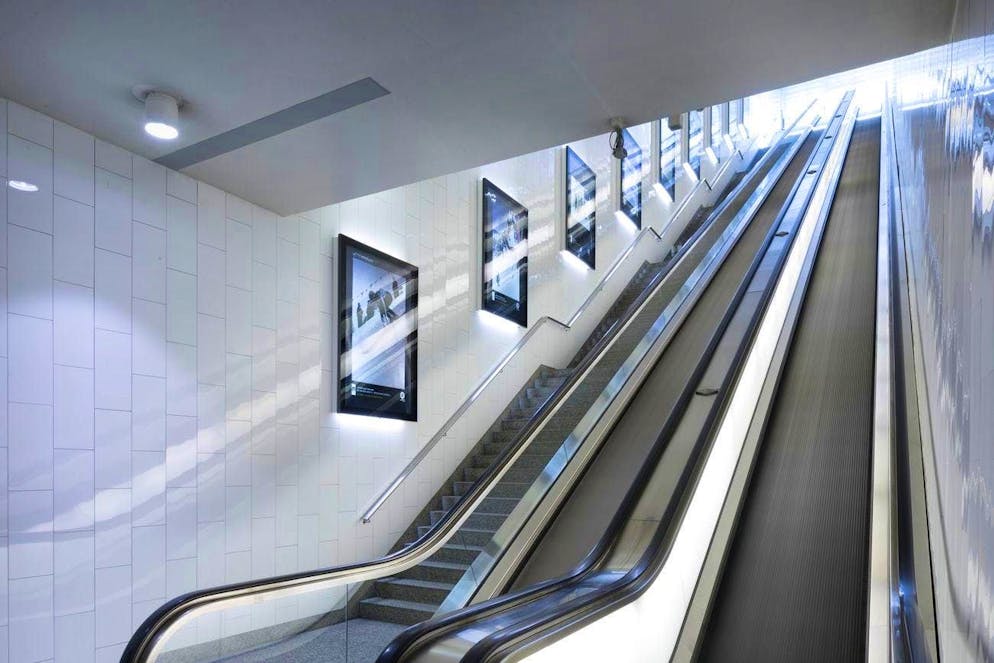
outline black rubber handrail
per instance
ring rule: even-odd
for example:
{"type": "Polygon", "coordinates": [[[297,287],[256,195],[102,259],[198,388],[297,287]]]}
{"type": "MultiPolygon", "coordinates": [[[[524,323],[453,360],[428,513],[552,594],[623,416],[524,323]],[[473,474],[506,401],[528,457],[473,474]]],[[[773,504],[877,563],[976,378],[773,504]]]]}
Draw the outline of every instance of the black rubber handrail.
{"type": "MultiPolygon", "coordinates": [[[[638,598],[654,580],[667,557],[673,534],[672,526],[688,506],[690,491],[702,469],[699,462],[708,447],[726,406],[730,389],[737,379],[754,336],[773,291],[772,279],[761,295],[758,305],[719,391],[723,396],[711,409],[695,444],[689,460],[679,478],[673,498],[668,504],[649,544],[637,563],[619,580],[565,603],[535,618],[524,620],[483,638],[468,651],[466,661],[498,661],[514,652],[519,654],[553,630],[557,639],[577,630],[599,615],[613,610],[638,598]]],[[[793,201],[799,187],[817,152],[817,144],[767,235],[762,246],[723,317],[720,327],[723,331],[728,325],[752,278],[793,201]]],[[[687,388],[691,394],[713,354],[714,346],[710,345],[687,388]]],[[[851,98],[848,94],[843,100],[825,135],[835,144],[836,135],[827,133],[841,122],[838,114],[843,114],[851,98]]],[[[615,536],[628,518],[628,513],[619,513],[615,536]]],[[[789,253],[785,250],[779,257],[775,268],[778,273],[789,253]]],[[[625,504],[629,513],[637,502],[637,497],[625,504]]],[[[812,186],[803,203],[806,208],[814,191],[812,186]]],[[[593,576],[598,570],[592,567],[585,576],[593,576]]],[[[587,577],[569,583],[574,585],[587,577]]],[[[644,481],[633,486],[642,487],[644,481]]],[[[792,242],[796,233],[791,233],[792,242]]]]}
{"type": "MultiPolygon", "coordinates": [[[[616,517],[598,544],[575,569],[565,576],[540,583],[511,594],[474,605],[443,617],[412,626],[400,634],[384,651],[378,659],[378,663],[388,663],[405,660],[412,652],[410,647],[421,648],[422,642],[431,632],[438,633],[440,629],[449,632],[456,630],[466,623],[507,611],[527,602],[531,602],[551,593],[564,590],[577,584],[587,577],[588,573],[599,566],[612,549],[609,542],[614,540],[626,522],[616,517]]],[[[760,170],[763,164],[758,163],[748,177],[743,179],[732,193],[728,194],[722,204],[712,212],[711,219],[723,212],[740,191],[751,182],[753,175],[760,170]]],[[[644,466],[629,492],[631,494],[636,486],[642,486],[643,474],[656,463],[650,462],[644,466]]],[[[692,395],[692,389],[690,394],[682,395],[675,410],[679,411],[692,395]]],[[[710,219],[694,234],[694,241],[710,224],[710,219]]],[[[620,511],[624,510],[632,496],[627,494],[620,511]]],[[[657,440],[658,454],[665,450],[657,440]]],[[[650,454],[649,461],[657,451],[655,447],[650,454]]],[[[776,150],[772,148],[766,154],[770,155],[776,150]]],[[[693,242],[688,242],[685,246],[689,247],[693,242]]]]}

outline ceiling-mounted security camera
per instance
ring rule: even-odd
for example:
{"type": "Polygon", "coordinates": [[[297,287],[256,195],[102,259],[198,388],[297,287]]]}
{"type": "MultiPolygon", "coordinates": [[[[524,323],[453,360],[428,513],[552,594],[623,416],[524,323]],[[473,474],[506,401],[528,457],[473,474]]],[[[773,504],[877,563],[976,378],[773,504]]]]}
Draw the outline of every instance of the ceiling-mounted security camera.
{"type": "Polygon", "coordinates": [[[619,126],[616,126],[612,132],[610,137],[609,142],[614,158],[621,160],[627,157],[628,153],[625,145],[623,129],[619,126]]]}

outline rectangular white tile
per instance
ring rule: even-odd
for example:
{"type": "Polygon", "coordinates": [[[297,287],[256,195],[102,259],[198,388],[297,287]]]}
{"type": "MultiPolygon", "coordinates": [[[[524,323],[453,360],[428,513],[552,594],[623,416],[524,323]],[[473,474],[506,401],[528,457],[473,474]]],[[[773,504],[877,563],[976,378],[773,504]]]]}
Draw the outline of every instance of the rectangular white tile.
{"type": "MultiPolygon", "coordinates": [[[[12,225],[8,229],[8,311],[40,318],[52,319],[52,292],[53,256],[52,235],[12,225]]],[[[51,224],[47,232],[51,233],[51,224]]]]}
{"type": "Polygon", "coordinates": [[[252,289],[252,227],[230,219],[226,223],[226,283],[246,290],[252,289]]]}
{"type": "Polygon", "coordinates": [[[54,417],[54,444],[57,449],[82,449],[93,450],[94,443],[94,370],[90,369],[56,365],[54,373],[55,380],[54,417]]]}
{"type": "Polygon", "coordinates": [[[224,492],[224,474],[225,470],[223,454],[207,454],[199,453],[197,459],[197,502],[198,522],[224,521],[224,492]]]}
{"type": "Polygon", "coordinates": [[[133,299],[132,304],[132,369],[135,374],[164,377],[166,373],[166,305],[139,299],[133,299]]]}
{"type": "Polygon", "coordinates": [[[197,266],[197,235],[196,206],[192,204],[168,195],[167,200],[167,267],[192,274],[196,274],[197,266]]]}
{"type": "Polygon", "coordinates": [[[200,243],[197,250],[198,254],[197,280],[198,286],[198,312],[220,317],[225,316],[225,255],[224,251],[200,243]]]}
{"type": "Polygon", "coordinates": [[[107,170],[97,169],[95,176],[95,243],[97,247],[127,255],[132,255],[132,181],[107,170]]]}
{"type": "Polygon", "coordinates": [[[275,215],[258,207],[253,207],[252,230],[253,259],[271,266],[276,267],[276,248],[277,244],[276,221],[275,215]]]}
{"type": "Polygon", "coordinates": [[[228,353],[226,357],[226,419],[248,422],[252,420],[251,372],[252,368],[251,357],[228,353]]]}
{"type": "Polygon", "coordinates": [[[95,405],[99,408],[115,410],[131,410],[131,334],[96,329],[94,333],[95,361],[95,405]]]}
{"type": "Polygon", "coordinates": [[[9,355],[8,372],[9,400],[17,402],[26,403],[49,404],[53,403],[53,325],[51,321],[25,316],[9,314],[7,318],[9,355]]]}
{"type": "Polygon", "coordinates": [[[284,239],[280,239],[278,245],[277,270],[277,299],[293,302],[297,301],[299,289],[298,281],[299,277],[299,246],[284,239]]]}
{"type": "Polygon", "coordinates": [[[225,527],[223,521],[217,522],[198,523],[198,586],[202,588],[216,586],[225,583],[224,541],[225,535],[225,527]]]}
{"type": "Polygon", "coordinates": [[[183,486],[190,487],[196,487],[197,417],[188,416],[168,415],[166,420],[167,432],[167,450],[166,455],[167,477],[167,485],[171,487],[183,486]]]}
{"type": "Polygon", "coordinates": [[[197,576],[196,558],[182,558],[184,559],[170,560],[166,561],[166,587],[167,597],[172,598],[193,591],[197,588],[196,576],[197,576]]]}
{"type": "Polygon", "coordinates": [[[132,172],[133,184],[133,219],[160,228],[166,229],[166,168],[134,155],[132,172]]]}
{"type": "Polygon", "coordinates": [[[252,435],[253,441],[253,454],[275,454],[276,434],[275,424],[276,420],[276,394],[270,392],[252,391],[252,404],[251,419],[253,427],[252,435]]]}
{"type": "Polygon", "coordinates": [[[133,451],[132,456],[132,523],[134,527],[165,524],[166,451],[133,451]]]}
{"type": "Polygon", "coordinates": [[[176,171],[167,169],[167,194],[195,204],[198,202],[198,184],[197,180],[176,171]]]}
{"type": "Polygon", "coordinates": [[[96,568],[117,567],[131,563],[131,489],[97,489],[95,511],[95,564],[96,568]]]}
{"type": "Polygon", "coordinates": [[[291,216],[287,217],[279,217],[277,221],[277,228],[278,238],[284,240],[291,242],[295,244],[299,243],[299,239],[300,233],[299,229],[300,219],[296,216],[291,216]]]}
{"type": "Polygon", "coordinates": [[[51,490],[53,486],[53,446],[52,417],[52,406],[17,403],[9,403],[8,408],[8,486],[11,491],[28,490],[51,490]]]}
{"type": "Polygon", "coordinates": [[[151,527],[135,527],[133,531],[132,549],[133,601],[162,600],[166,599],[166,537],[165,526],[153,526],[151,527]]]}
{"type": "Polygon", "coordinates": [[[297,545],[298,532],[297,503],[297,485],[276,485],[276,546],[297,545]]]}
{"type": "Polygon", "coordinates": [[[53,204],[53,155],[52,150],[11,135],[8,139],[7,161],[8,179],[12,181],[22,181],[37,187],[37,191],[24,191],[13,189],[8,190],[7,211],[8,223],[50,234],[52,230],[53,204]]]}
{"type": "Polygon", "coordinates": [[[131,636],[131,606],[132,602],[131,581],[132,570],[129,565],[115,568],[98,568],[95,575],[96,597],[95,620],[95,643],[99,647],[126,642],[131,636]]]}
{"type": "Polygon", "coordinates": [[[161,303],[166,303],[166,231],[135,221],[132,226],[133,238],[133,297],[161,303]]]}
{"type": "Polygon", "coordinates": [[[200,183],[198,189],[197,209],[198,223],[198,241],[220,249],[225,249],[225,193],[214,187],[200,183]]]}
{"type": "Polygon", "coordinates": [[[318,282],[321,276],[320,249],[320,226],[312,221],[301,219],[300,224],[299,265],[299,276],[318,282]]]}
{"type": "Polygon", "coordinates": [[[223,318],[215,317],[208,315],[198,315],[198,342],[197,346],[198,364],[197,378],[202,383],[223,386],[225,381],[225,322],[223,318]]]}
{"type": "Polygon", "coordinates": [[[54,360],[57,364],[93,368],[94,334],[93,292],[92,288],[65,283],[57,282],[54,285],[54,360]]]}
{"type": "Polygon", "coordinates": [[[278,422],[276,436],[277,485],[292,485],[297,483],[298,475],[298,462],[299,458],[298,447],[298,432],[296,426],[281,425],[278,422]]]}
{"type": "Polygon", "coordinates": [[[227,421],[226,428],[225,461],[226,465],[225,476],[226,486],[251,486],[251,423],[244,421],[227,421]]]}
{"type": "Polygon", "coordinates": [[[56,449],[54,455],[54,527],[57,532],[65,532],[73,530],[92,530],[94,526],[94,503],[95,499],[94,476],[94,451],[79,449],[56,449]]]}
{"type": "Polygon", "coordinates": [[[251,458],[252,468],[252,518],[271,518],[275,516],[276,475],[275,456],[258,454],[253,454],[251,458]]]}
{"type": "Polygon", "coordinates": [[[251,549],[251,488],[247,486],[226,487],[226,552],[247,551],[251,549]]]}
{"type": "MultiPolygon", "coordinates": [[[[54,618],[54,663],[95,663],[95,614],[92,610],[87,612],[59,615],[54,618]]],[[[91,586],[93,581],[91,577],[91,586]]]]}
{"type": "Polygon", "coordinates": [[[73,532],[57,532],[54,537],[54,612],[56,616],[92,611],[94,607],[95,545],[94,533],[90,531],[77,531],[73,532]]]}
{"type": "Polygon", "coordinates": [[[51,575],[11,580],[8,587],[10,616],[9,651],[10,661],[14,663],[25,661],[44,661],[52,658],[54,654],[53,644],[54,636],[52,611],[53,579],[51,575]]]}
{"type": "Polygon", "coordinates": [[[252,205],[240,198],[231,194],[226,194],[226,217],[249,225],[253,222],[252,213],[252,205]]]}
{"type": "Polygon", "coordinates": [[[246,355],[251,355],[252,303],[252,292],[229,286],[226,290],[226,313],[225,318],[226,348],[228,352],[246,355]]]}
{"type": "Polygon", "coordinates": [[[94,212],[93,208],[73,200],[56,196],[54,203],[54,251],[53,274],[55,279],[92,287],[94,282],[94,212]]]}
{"type": "Polygon", "coordinates": [[[252,377],[253,391],[267,391],[272,392],[276,391],[276,334],[273,330],[261,327],[253,327],[253,362],[252,377]]]}
{"type": "Polygon", "coordinates": [[[12,490],[9,494],[9,525],[10,529],[8,563],[8,574],[11,579],[51,574],[53,570],[53,490],[12,490]]]}
{"type": "Polygon", "coordinates": [[[176,343],[167,343],[167,414],[173,414],[189,416],[196,416],[197,398],[196,384],[197,358],[197,351],[195,347],[176,343]]]}
{"type": "Polygon", "coordinates": [[[178,559],[197,556],[197,500],[196,489],[191,487],[167,488],[166,554],[168,559],[178,559]]]}
{"type": "Polygon", "coordinates": [[[132,381],[132,451],[149,451],[164,452],[166,445],[166,378],[138,375],[134,375],[132,381]]]}
{"type": "MultiPolygon", "coordinates": [[[[4,177],[0,176],[0,194],[0,265],[7,266],[7,195],[9,188],[4,177]]],[[[3,146],[6,135],[0,133],[0,150],[4,150],[0,154],[0,169],[6,165],[6,160],[4,157],[6,151],[3,146]]]]}
{"type": "Polygon", "coordinates": [[[104,249],[95,249],[95,326],[101,329],[125,333],[130,333],[132,329],[132,298],[131,283],[132,271],[131,258],[104,249]]]}
{"type": "Polygon", "coordinates": [[[198,388],[198,453],[223,453],[225,445],[225,387],[216,385],[200,384],[198,388]]]}
{"type": "Polygon", "coordinates": [[[97,489],[128,488],[131,484],[131,412],[96,409],[95,414],[95,485],[97,489]]]}
{"type": "Polygon", "coordinates": [[[196,308],[197,304],[196,287],[196,277],[170,268],[167,272],[167,340],[192,345],[196,344],[196,308]]]}
{"type": "Polygon", "coordinates": [[[298,319],[298,307],[297,303],[278,300],[277,305],[277,362],[297,364],[299,359],[298,350],[299,330],[298,319]]]}
{"type": "Polygon", "coordinates": [[[54,127],[54,193],[91,206],[94,201],[94,162],[95,154],[93,137],[75,128],[57,121],[54,127]]]}
{"type": "Polygon", "coordinates": [[[95,163],[96,167],[104,169],[130,179],[132,176],[132,155],[125,150],[116,146],[98,139],[95,142],[95,163]]]}
{"type": "Polygon", "coordinates": [[[252,556],[252,576],[257,577],[264,577],[275,574],[275,518],[270,517],[266,518],[252,518],[252,542],[251,546],[252,556]]]}
{"type": "Polygon", "coordinates": [[[54,122],[49,116],[9,100],[7,115],[7,131],[16,136],[50,148],[54,146],[54,122]]]}
{"type": "Polygon", "coordinates": [[[308,338],[301,338],[299,345],[299,393],[301,398],[312,397],[316,399],[319,395],[322,370],[320,352],[320,341],[308,338]]]}
{"type": "Polygon", "coordinates": [[[275,329],[276,325],[276,270],[272,267],[259,262],[253,262],[253,324],[259,326],[275,329]]]}

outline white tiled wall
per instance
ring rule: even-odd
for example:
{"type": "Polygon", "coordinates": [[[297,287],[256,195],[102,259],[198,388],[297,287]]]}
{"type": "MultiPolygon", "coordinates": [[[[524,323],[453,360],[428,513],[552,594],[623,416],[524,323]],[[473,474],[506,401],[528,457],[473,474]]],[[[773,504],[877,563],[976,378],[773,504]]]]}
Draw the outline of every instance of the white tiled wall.
{"type": "MultiPolygon", "coordinates": [[[[7,398],[0,425],[0,661],[115,661],[134,627],[167,598],[201,587],[368,558],[387,549],[540,360],[564,361],[596,321],[593,314],[566,335],[548,324],[370,525],[359,525],[358,515],[522,334],[521,328],[476,311],[479,287],[477,185],[485,175],[530,208],[530,324],[545,315],[568,319],[637,231],[614,213],[615,184],[605,136],[573,145],[598,176],[597,271],[572,264],[561,254],[560,150],[550,150],[284,218],[110,145],[13,102],[0,104],[0,399],[7,398]],[[419,422],[407,423],[332,414],[335,369],[332,240],[340,231],[420,266],[421,282],[419,329],[419,422]],[[6,178],[31,181],[41,190],[27,194],[6,187],[6,178]]],[[[632,260],[602,297],[609,298],[644,258],[661,255],[663,245],[642,237],[632,260]]],[[[644,224],[662,228],[670,210],[652,193],[647,157],[644,224]]],[[[634,129],[648,146],[648,126],[634,129]]],[[[224,630],[260,625],[245,620],[224,630]]]]}

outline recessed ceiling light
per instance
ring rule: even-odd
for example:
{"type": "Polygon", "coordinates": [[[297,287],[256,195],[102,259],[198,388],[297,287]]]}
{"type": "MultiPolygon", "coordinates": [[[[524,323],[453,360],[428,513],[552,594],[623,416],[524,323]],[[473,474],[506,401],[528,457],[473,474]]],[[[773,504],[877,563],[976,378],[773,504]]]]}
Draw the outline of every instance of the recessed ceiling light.
{"type": "Polygon", "coordinates": [[[18,180],[9,180],[8,185],[9,187],[22,192],[37,192],[39,189],[37,185],[29,182],[18,180]]]}
{"type": "Polygon", "coordinates": [[[143,99],[145,106],[143,125],[145,132],[158,139],[165,140],[172,140],[178,137],[179,133],[178,115],[180,102],[175,96],[159,91],[152,90],[145,93],[143,99]]]}

